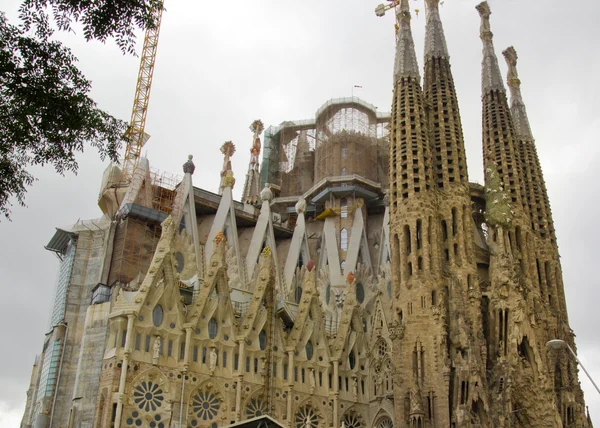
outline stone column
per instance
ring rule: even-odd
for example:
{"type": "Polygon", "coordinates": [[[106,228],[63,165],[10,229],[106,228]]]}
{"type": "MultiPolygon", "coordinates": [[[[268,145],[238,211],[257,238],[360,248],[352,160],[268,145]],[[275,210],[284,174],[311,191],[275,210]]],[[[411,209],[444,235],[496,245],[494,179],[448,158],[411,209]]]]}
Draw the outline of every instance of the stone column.
{"type": "Polygon", "coordinates": [[[120,428],[124,401],[125,399],[124,394],[127,372],[131,350],[131,337],[133,333],[133,324],[135,316],[134,314],[128,314],[127,319],[126,340],[124,350],[124,357],[122,363],[121,371],[118,394],[118,399],[115,418],[115,428],[120,428]]]}
{"type": "Polygon", "coordinates": [[[333,388],[334,392],[333,399],[333,412],[332,427],[337,428],[339,425],[339,408],[338,410],[339,404],[339,360],[333,360],[333,388]]]}
{"type": "Polygon", "coordinates": [[[287,391],[287,412],[286,414],[288,426],[292,428],[293,424],[292,406],[293,400],[292,393],[294,382],[293,378],[294,356],[294,349],[287,349],[288,357],[288,372],[287,376],[288,382],[287,391]]]}
{"type": "Polygon", "coordinates": [[[236,422],[241,421],[242,411],[242,400],[243,378],[243,372],[242,368],[245,363],[245,343],[243,339],[238,340],[238,363],[237,378],[236,397],[235,418],[236,422]]]}

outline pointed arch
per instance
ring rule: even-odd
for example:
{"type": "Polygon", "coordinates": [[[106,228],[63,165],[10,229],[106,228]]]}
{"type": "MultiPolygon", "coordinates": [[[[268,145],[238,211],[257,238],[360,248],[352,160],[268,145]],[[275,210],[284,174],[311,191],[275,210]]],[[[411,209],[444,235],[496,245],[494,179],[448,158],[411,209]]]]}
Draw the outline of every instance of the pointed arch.
{"type": "Polygon", "coordinates": [[[390,409],[390,412],[382,408],[377,413],[373,420],[372,427],[377,428],[392,428],[394,427],[392,415],[393,413],[393,409],[390,409]]]}

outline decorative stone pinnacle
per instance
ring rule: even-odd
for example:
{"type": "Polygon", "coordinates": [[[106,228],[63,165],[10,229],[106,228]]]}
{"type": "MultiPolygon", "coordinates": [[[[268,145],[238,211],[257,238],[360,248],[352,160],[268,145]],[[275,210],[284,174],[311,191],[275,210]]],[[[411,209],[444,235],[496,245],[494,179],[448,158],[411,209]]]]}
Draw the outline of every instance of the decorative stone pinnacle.
{"type": "Polygon", "coordinates": [[[502,52],[508,66],[507,82],[509,86],[513,86],[518,87],[520,86],[520,81],[518,77],[517,69],[516,69],[518,57],[516,50],[511,46],[502,52]]]}
{"type": "Polygon", "coordinates": [[[402,0],[399,8],[396,9],[396,15],[398,28],[394,72],[394,77],[395,81],[402,77],[413,77],[420,80],[420,78],[410,23],[411,19],[410,8],[407,0],[402,0]]]}
{"type": "Polygon", "coordinates": [[[305,212],[307,207],[306,200],[301,196],[295,205],[295,209],[297,214],[299,214],[305,212]]]}
{"type": "Polygon", "coordinates": [[[263,257],[270,257],[272,253],[270,246],[266,245],[262,252],[263,253],[261,253],[263,257]]]}
{"type": "Polygon", "coordinates": [[[481,19],[480,34],[481,38],[488,37],[490,38],[494,36],[491,31],[490,20],[491,10],[486,0],[475,6],[480,15],[481,19]]]}
{"type": "Polygon", "coordinates": [[[425,60],[429,59],[433,57],[449,57],[445,37],[441,20],[439,14],[439,0],[426,0],[426,23],[425,46],[425,60]]]}
{"type": "Polygon", "coordinates": [[[491,31],[490,20],[491,10],[486,0],[475,7],[481,16],[480,37],[483,43],[482,79],[482,92],[485,93],[490,91],[499,90],[504,91],[504,87],[499,67],[497,58],[495,54],[493,43],[493,34],[491,31]]]}
{"type": "Polygon", "coordinates": [[[228,187],[233,188],[235,184],[235,179],[232,171],[228,171],[223,178],[223,187],[228,187]]]}
{"type": "Polygon", "coordinates": [[[355,279],[355,276],[353,272],[349,272],[346,279],[347,279],[348,284],[350,284],[354,283],[355,279]]]}
{"type": "Polygon", "coordinates": [[[195,170],[195,166],[192,160],[193,159],[193,155],[189,154],[191,155],[188,155],[188,159],[183,165],[183,170],[184,174],[188,174],[193,175],[193,174],[195,170]]]}
{"type": "Polygon", "coordinates": [[[222,230],[216,234],[216,235],[214,239],[215,244],[217,244],[217,245],[222,242],[226,242],[226,238],[222,230]]]}
{"type": "Polygon", "coordinates": [[[253,133],[258,134],[262,133],[263,129],[264,131],[264,126],[263,122],[259,119],[253,121],[250,127],[250,129],[253,133]]]}
{"type": "Polygon", "coordinates": [[[262,201],[266,201],[268,202],[272,200],[273,196],[273,194],[271,190],[270,189],[271,185],[268,183],[266,183],[264,188],[263,189],[260,194],[261,198],[262,201]]]}
{"type": "Polygon", "coordinates": [[[513,119],[513,122],[517,135],[529,139],[533,139],[531,129],[527,115],[525,105],[523,101],[520,86],[521,86],[521,82],[518,76],[517,65],[518,56],[516,50],[511,46],[502,52],[508,66],[507,81],[511,97],[511,111],[513,119]]]}
{"type": "Polygon", "coordinates": [[[231,142],[233,141],[226,141],[222,146],[220,150],[225,156],[230,157],[235,153],[235,145],[231,142]]]}

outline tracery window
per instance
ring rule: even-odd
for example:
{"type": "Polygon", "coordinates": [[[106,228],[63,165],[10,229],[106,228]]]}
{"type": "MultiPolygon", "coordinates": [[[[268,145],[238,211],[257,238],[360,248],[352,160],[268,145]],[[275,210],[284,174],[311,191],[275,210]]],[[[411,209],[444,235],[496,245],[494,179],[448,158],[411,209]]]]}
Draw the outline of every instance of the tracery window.
{"type": "Polygon", "coordinates": [[[393,428],[393,424],[392,420],[388,417],[384,417],[377,423],[376,428],[393,428]]]}
{"type": "Polygon", "coordinates": [[[214,392],[202,390],[196,392],[192,398],[190,406],[193,418],[190,424],[194,427],[199,425],[203,421],[214,421],[221,407],[221,402],[214,392]]]}
{"type": "Polygon", "coordinates": [[[350,413],[345,415],[344,416],[343,421],[346,428],[360,428],[364,427],[362,420],[358,414],[354,413],[350,413]]]}
{"type": "Polygon", "coordinates": [[[315,428],[319,426],[319,419],[317,414],[314,408],[310,406],[304,406],[297,411],[295,418],[295,424],[296,428],[315,428]]]}
{"type": "Polygon", "coordinates": [[[383,357],[387,354],[388,350],[388,346],[386,341],[382,340],[378,343],[377,347],[378,355],[381,357],[383,357]]]}
{"type": "Polygon", "coordinates": [[[124,412],[124,423],[125,427],[140,427],[165,428],[168,426],[168,422],[164,404],[167,394],[161,384],[151,378],[139,382],[135,384],[132,389],[132,403],[124,412]]]}
{"type": "Polygon", "coordinates": [[[257,417],[268,414],[268,410],[267,406],[266,401],[260,398],[252,398],[248,403],[246,407],[245,413],[247,419],[251,419],[257,417]]]}
{"type": "Polygon", "coordinates": [[[155,411],[161,406],[164,400],[164,393],[161,387],[157,384],[150,381],[143,381],[134,388],[133,397],[134,402],[140,410],[144,410],[145,412],[155,411]]]}

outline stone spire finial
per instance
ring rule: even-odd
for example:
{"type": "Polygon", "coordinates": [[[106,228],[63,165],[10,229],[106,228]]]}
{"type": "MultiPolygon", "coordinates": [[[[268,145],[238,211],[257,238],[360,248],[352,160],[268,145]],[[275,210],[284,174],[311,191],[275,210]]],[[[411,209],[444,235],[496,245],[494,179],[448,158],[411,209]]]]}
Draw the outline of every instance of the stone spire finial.
{"type": "Polygon", "coordinates": [[[261,120],[254,120],[250,126],[250,129],[253,133],[252,145],[250,151],[251,155],[243,191],[242,199],[242,203],[255,205],[259,202],[260,186],[259,157],[261,149],[261,145],[260,134],[264,131],[264,126],[261,120]]]}
{"type": "Polygon", "coordinates": [[[436,57],[449,57],[443,27],[439,13],[439,4],[440,0],[425,0],[426,4],[426,23],[425,46],[425,59],[436,57]]]}
{"type": "Polygon", "coordinates": [[[396,8],[396,15],[398,28],[394,72],[394,79],[397,80],[402,77],[413,77],[420,81],[419,70],[415,52],[414,43],[411,30],[410,22],[411,18],[408,0],[401,0],[400,6],[396,8]]]}
{"type": "Polygon", "coordinates": [[[513,120],[513,124],[516,132],[519,137],[533,138],[524,102],[523,101],[520,88],[521,82],[518,76],[517,67],[516,69],[518,57],[516,50],[512,46],[503,51],[503,55],[508,65],[507,82],[511,96],[511,111],[513,120]]]}
{"type": "Polygon", "coordinates": [[[495,90],[505,91],[503,84],[497,58],[494,50],[493,41],[493,33],[491,32],[490,21],[491,10],[487,2],[485,1],[476,6],[481,18],[480,37],[483,43],[482,79],[482,92],[484,93],[495,90]]]}
{"type": "Polygon", "coordinates": [[[193,174],[195,170],[195,166],[192,160],[193,159],[193,155],[189,154],[191,155],[188,155],[188,159],[183,165],[183,170],[184,174],[189,174],[193,175],[193,174]]]}
{"type": "Polygon", "coordinates": [[[233,174],[230,157],[235,153],[235,145],[230,141],[226,141],[221,147],[220,149],[224,156],[223,167],[221,173],[221,180],[220,184],[219,193],[222,195],[225,187],[233,187],[235,180],[233,174]]]}

